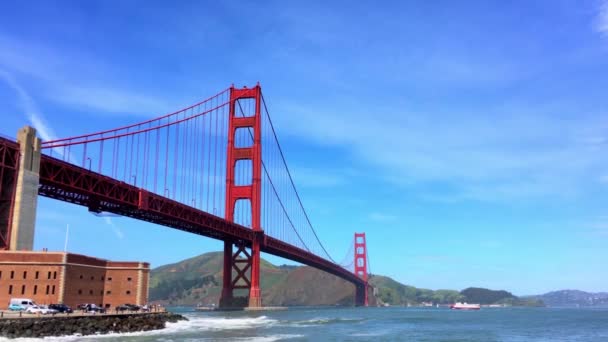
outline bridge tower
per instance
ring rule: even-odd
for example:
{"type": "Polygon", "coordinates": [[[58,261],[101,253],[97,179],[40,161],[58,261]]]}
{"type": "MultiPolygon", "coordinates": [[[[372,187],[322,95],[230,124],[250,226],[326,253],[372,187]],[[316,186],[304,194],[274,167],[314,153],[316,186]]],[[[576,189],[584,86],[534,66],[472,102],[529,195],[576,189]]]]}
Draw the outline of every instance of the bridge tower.
{"type": "Polygon", "coordinates": [[[19,146],[19,160],[16,184],[12,214],[12,222],[10,230],[10,235],[9,250],[32,250],[33,248],[36,213],[38,194],[40,159],[41,159],[41,142],[36,135],[36,130],[29,126],[25,126],[18,131],[17,139],[19,146]]]}
{"type": "Polygon", "coordinates": [[[355,273],[358,277],[364,280],[365,284],[364,286],[356,286],[356,306],[368,306],[368,283],[367,253],[366,240],[365,233],[355,233],[354,263],[354,267],[355,273]]]}
{"type": "Polygon", "coordinates": [[[251,244],[249,254],[243,241],[224,241],[223,287],[219,306],[226,308],[242,306],[246,304],[234,297],[234,289],[249,289],[249,296],[247,305],[252,308],[261,307],[260,276],[260,247],[264,240],[264,233],[261,227],[261,179],[262,173],[261,128],[261,89],[259,84],[252,88],[237,89],[233,87],[230,88],[230,96],[228,130],[225,219],[234,223],[234,211],[238,200],[248,200],[251,205],[251,228],[254,233],[254,238],[251,244]],[[249,185],[236,185],[235,180],[235,169],[238,161],[247,161],[251,161],[252,167],[252,179],[249,185]],[[252,146],[242,147],[235,145],[235,136],[238,129],[246,129],[253,134],[253,142],[252,146]],[[241,116],[237,116],[237,110],[241,110],[240,101],[254,101],[254,112],[241,116]],[[234,244],[237,248],[236,252],[232,252],[234,244]],[[250,276],[246,277],[249,270],[250,276]]]}

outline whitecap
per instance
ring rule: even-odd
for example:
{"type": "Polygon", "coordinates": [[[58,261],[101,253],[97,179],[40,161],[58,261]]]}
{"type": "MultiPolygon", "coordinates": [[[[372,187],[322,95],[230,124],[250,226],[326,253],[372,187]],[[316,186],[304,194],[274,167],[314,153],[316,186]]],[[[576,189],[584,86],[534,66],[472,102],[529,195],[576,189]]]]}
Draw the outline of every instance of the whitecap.
{"type": "Polygon", "coordinates": [[[365,319],[357,318],[342,318],[336,317],[332,318],[322,317],[319,317],[306,320],[289,322],[284,325],[291,327],[311,327],[317,325],[323,325],[337,323],[350,323],[363,321],[365,319]]]}
{"type": "MultiPolygon", "coordinates": [[[[238,330],[269,327],[277,323],[275,319],[270,319],[265,316],[237,318],[187,316],[186,316],[190,320],[186,321],[180,321],[173,323],[167,323],[164,329],[146,331],[123,333],[115,333],[92,335],[83,336],[78,335],[38,338],[25,338],[9,339],[0,337],[0,341],[38,342],[42,340],[49,341],[83,341],[103,339],[115,339],[121,337],[150,336],[161,335],[174,335],[183,332],[199,332],[210,331],[233,330],[238,330]]],[[[272,339],[269,341],[275,341],[278,339],[272,339]]]]}

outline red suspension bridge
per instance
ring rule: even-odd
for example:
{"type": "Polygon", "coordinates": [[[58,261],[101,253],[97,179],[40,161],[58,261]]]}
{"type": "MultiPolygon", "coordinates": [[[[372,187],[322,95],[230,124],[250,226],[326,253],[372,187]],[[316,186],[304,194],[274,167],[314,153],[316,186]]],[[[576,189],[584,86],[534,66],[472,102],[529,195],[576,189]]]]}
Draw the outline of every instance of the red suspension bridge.
{"type": "Polygon", "coordinates": [[[229,88],[201,102],[161,117],[127,126],[95,133],[49,141],[39,142],[31,128],[21,130],[18,142],[0,137],[0,249],[19,249],[23,242],[15,233],[33,219],[25,216],[28,183],[33,185],[39,195],[84,206],[94,213],[107,212],[130,217],[224,241],[223,287],[220,302],[221,307],[261,307],[260,276],[260,253],[264,252],[299,262],[323,270],[354,284],[356,305],[367,305],[368,265],[365,234],[356,234],[351,249],[342,261],[336,261],[325,248],[312,224],[299,196],[279,143],[260,85],[250,88],[229,88]]]}

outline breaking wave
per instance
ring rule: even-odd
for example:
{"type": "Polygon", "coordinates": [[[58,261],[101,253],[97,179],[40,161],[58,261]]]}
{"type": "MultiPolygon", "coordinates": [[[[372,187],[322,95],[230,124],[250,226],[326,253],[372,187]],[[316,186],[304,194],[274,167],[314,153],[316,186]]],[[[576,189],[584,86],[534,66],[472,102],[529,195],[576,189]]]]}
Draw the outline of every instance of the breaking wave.
{"type": "MultiPolygon", "coordinates": [[[[122,333],[114,333],[82,336],[78,335],[38,338],[22,338],[12,339],[0,338],[0,341],[18,341],[22,342],[31,341],[82,341],[105,340],[113,340],[124,337],[153,336],[158,336],[158,341],[205,341],[204,335],[200,338],[188,338],[182,339],[176,336],[181,333],[194,334],[198,332],[209,332],[227,330],[238,330],[262,328],[269,327],[275,325],[278,321],[265,316],[255,317],[236,318],[214,317],[186,316],[189,320],[187,321],[179,321],[175,323],[167,323],[165,329],[138,332],[122,333]]],[[[270,336],[231,338],[231,340],[269,342],[298,337],[300,335],[268,335],[270,336]]]]}
{"type": "Polygon", "coordinates": [[[329,318],[321,317],[319,318],[314,318],[307,320],[289,322],[286,326],[297,327],[310,327],[318,325],[336,324],[349,323],[355,323],[364,321],[366,319],[358,318],[329,318]]]}

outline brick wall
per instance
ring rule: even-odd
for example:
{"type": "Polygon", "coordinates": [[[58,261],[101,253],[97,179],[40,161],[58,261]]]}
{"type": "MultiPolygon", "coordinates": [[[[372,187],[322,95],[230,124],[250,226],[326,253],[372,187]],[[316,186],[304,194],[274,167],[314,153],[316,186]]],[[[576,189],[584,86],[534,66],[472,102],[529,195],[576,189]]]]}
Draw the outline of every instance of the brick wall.
{"type": "Polygon", "coordinates": [[[75,307],[79,304],[89,303],[99,305],[103,305],[104,288],[104,284],[106,273],[105,267],[96,267],[66,264],[66,273],[64,299],[64,303],[70,306],[75,307]]]}
{"type": "Polygon", "coordinates": [[[0,253],[0,309],[6,309],[11,298],[30,298],[41,304],[60,303],[61,293],[63,288],[63,303],[75,307],[79,304],[88,303],[114,307],[121,304],[129,303],[141,305],[147,303],[147,288],[149,272],[149,264],[136,262],[114,262],[82,255],[51,252],[1,252],[0,253]],[[145,284],[145,294],[142,288],[138,284],[145,284]]]}
{"type": "Polygon", "coordinates": [[[34,254],[22,252],[7,252],[0,252],[0,308],[7,308],[11,298],[29,298],[42,304],[48,304],[56,302],[59,296],[60,290],[59,288],[62,269],[62,253],[38,253],[34,254]]]}

